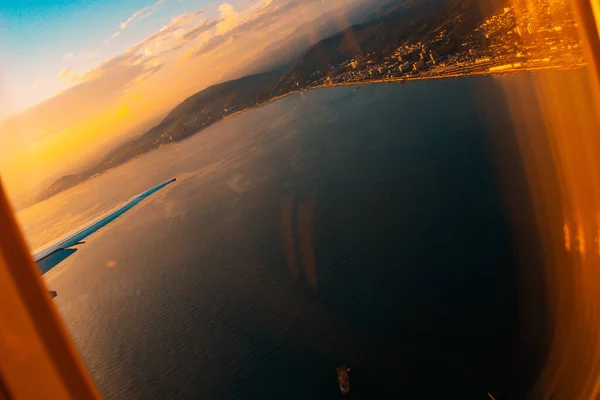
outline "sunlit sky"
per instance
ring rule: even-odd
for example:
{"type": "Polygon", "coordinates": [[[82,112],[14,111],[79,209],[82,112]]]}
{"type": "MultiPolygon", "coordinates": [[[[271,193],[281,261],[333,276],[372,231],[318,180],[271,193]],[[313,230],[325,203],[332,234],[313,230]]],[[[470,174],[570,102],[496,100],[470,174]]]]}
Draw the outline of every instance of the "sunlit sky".
{"type": "Polygon", "coordinates": [[[280,44],[321,15],[332,12],[341,29],[345,27],[344,12],[353,5],[387,0],[232,0],[224,1],[200,0],[3,0],[0,5],[0,50],[4,56],[0,71],[0,173],[11,194],[39,190],[62,174],[77,172],[92,157],[141,132],[139,126],[159,117],[186,97],[212,84],[245,74],[245,69],[269,46],[280,44]]]}
{"type": "MultiPolygon", "coordinates": [[[[9,100],[0,111],[0,119],[4,119],[8,114],[19,111],[55,94],[71,85],[68,78],[59,76],[61,71],[85,72],[104,60],[117,55],[158,30],[169,22],[173,16],[200,10],[206,10],[205,17],[218,17],[218,2],[209,0],[167,0],[151,4],[146,0],[78,0],[3,0],[0,9],[0,29],[2,53],[8,56],[3,64],[2,79],[3,94],[9,100]],[[142,12],[131,18],[138,11],[142,12]],[[118,36],[111,38],[118,31],[118,36]]],[[[234,5],[245,2],[232,0],[230,4],[234,5]]]]}

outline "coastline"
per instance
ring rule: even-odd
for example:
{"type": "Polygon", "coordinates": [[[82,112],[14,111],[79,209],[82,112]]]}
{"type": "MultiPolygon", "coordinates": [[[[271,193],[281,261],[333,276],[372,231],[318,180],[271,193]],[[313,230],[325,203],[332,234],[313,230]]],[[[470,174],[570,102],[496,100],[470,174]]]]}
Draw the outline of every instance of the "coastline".
{"type": "MultiPolygon", "coordinates": [[[[463,78],[473,76],[496,76],[517,74],[531,72],[562,70],[566,71],[576,69],[586,68],[587,64],[577,64],[569,67],[561,66],[530,67],[526,68],[521,67],[497,71],[491,71],[487,70],[479,71],[470,71],[463,73],[457,73],[433,75],[425,75],[409,77],[395,78],[371,79],[356,81],[339,82],[328,84],[321,84],[291,91],[281,95],[273,97],[261,103],[255,105],[235,112],[224,117],[216,123],[248,111],[282,99],[295,94],[309,91],[315,89],[360,86],[378,84],[401,84],[406,82],[447,79],[452,79],[463,78]]],[[[202,131],[201,130],[195,133],[196,134],[202,131]]]]}
{"type": "Polygon", "coordinates": [[[187,137],[181,140],[161,145],[137,155],[128,160],[82,180],[74,185],[54,193],[52,196],[19,209],[19,211],[26,209],[42,201],[47,200],[57,194],[83,183],[93,179],[112,169],[122,166],[133,160],[144,156],[153,151],[176,144],[184,142],[187,139],[198,134],[207,128],[224,120],[235,117],[250,110],[264,106],[295,94],[309,91],[315,89],[321,89],[341,87],[348,87],[381,84],[402,84],[407,82],[433,80],[463,78],[473,76],[496,76],[518,74],[523,73],[556,70],[569,70],[585,68],[586,64],[576,64],[568,67],[562,66],[526,67],[513,68],[497,71],[491,71],[487,68],[480,71],[466,70],[465,72],[432,74],[429,70],[426,74],[408,77],[400,77],[377,79],[371,79],[323,84],[316,85],[290,91],[249,107],[237,111],[227,115],[187,137]]]}

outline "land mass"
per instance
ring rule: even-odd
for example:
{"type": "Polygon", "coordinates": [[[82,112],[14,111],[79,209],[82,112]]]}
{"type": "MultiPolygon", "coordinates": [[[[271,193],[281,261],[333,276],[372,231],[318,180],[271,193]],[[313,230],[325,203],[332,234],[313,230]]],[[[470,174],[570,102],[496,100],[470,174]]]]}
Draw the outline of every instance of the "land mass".
{"type": "Polygon", "coordinates": [[[486,10],[481,9],[477,0],[418,1],[411,0],[393,3],[382,9],[373,20],[352,26],[313,45],[298,59],[276,70],[244,77],[212,86],[188,98],[175,108],[157,125],[138,138],[116,148],[99,161],[82,172],[62,177],[41,193],[37,200],[42,201],[97,175],[150,151],[182,140],[227,117],[298,91],[337,85],[379,82],[403,82],[409,80],[443,78],[479,74],[503,73],[546,68],[572,68],[584,65],[574,17],[570,12],[566,1],[552,3],[553,10],[546,0],[539,0],[538,8],[519,10],[502,0],[489,2],[486,10]],[[547,17],[561,15],[560,19],[547,17]]]}

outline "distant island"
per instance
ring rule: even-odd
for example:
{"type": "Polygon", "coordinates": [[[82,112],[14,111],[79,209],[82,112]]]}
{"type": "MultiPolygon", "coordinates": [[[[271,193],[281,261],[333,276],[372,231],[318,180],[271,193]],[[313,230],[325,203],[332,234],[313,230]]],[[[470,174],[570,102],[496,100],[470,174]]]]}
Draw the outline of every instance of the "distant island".
{"type": "Polygon", "coordinates": [[[350,27],[313,45],[304,55],[288,66],[274,71],[253,75],[212,86],[188,98],[168,114],[163,121],[138,138],[115,149],[93,166],[82,172],[60,178],[38,196],[37,201],[42,201],[97,175],[155,149],[178,142],[227,117],[299,91],[330,86],[445,78],[482,74],[491,74],[544,69],[575,68],[585,65],[575,19],[568,7],[567,1],[538,0],[536,8],[520,9],[499,0],[486,11],[481,11],[477,0],[447,0],[441,11],[436,2],[427,1],[403,3],[397,7],[391,7],[372,21],[350,27]]]}

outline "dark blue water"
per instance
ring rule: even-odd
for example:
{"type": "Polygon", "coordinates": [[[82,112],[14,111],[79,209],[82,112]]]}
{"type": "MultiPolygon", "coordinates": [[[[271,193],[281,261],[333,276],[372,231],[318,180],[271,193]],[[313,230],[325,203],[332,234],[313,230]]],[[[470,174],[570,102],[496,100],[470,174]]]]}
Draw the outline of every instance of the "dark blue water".
{"type": "Polygon", "coordinates": [[[56,301],[101,391],[107,398],[332,399],[341,397],[336,380],[336,367],[345,362],[351,366],[352,398],[485,399],[489,391],[499,398],[520,386],[513,374],[517,315],[515,255],[493,155],[489,109],[483,111],[481,97],[484,92],[497,127],[509,126],[507,114],[491,78],[471,78],[404,84],[318,90],[290,97],[225,121],[180,144],[149,154],[84,185],[85,198],[98,198],[110,188],[126,198],[146,185],[176,176],[181,181],[91,238],[85,247],[49,275],[49,285],[60,293],[56,301]]]}

